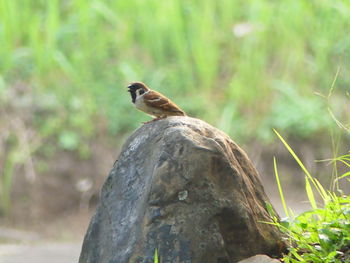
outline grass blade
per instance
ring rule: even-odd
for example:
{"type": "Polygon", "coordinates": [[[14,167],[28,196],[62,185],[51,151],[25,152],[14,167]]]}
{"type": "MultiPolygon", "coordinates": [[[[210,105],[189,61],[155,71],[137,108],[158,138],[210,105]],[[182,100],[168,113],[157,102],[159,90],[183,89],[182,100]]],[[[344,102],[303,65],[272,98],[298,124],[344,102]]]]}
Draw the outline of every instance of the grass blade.
{"type": "Polygon", "coordinates": [[[327,198],[328,197],[324,196],[322,191],[317,184],[306,168],[302,162],[293,150],[280,134],[274,129],[273,130],[282,142],[289,152],[293,157],[298,164],[304,172],[307,177],[312,183],[318,192],[321,196],[323,200],[326,200],[327,198]]]}
{"type": "Polygon", "coordinates": [[[350,176],[350,172],[347,172],[345,173],[339,177],[334,180],[339,180],[344,178],[348,176],[350,176]]]}
{"type": "Polygon", "coordinates": [[[289,214],[287,206],[285,200],[283,192],[279,178],[277,166],[276,159],[274,156],[273,160],[274,166],[274,170],[276,178],[276,180],[280,196],[284,211],[287,217],[289,218],[289,214]]]}
{"type": "Polygon", "coordinates": [[[158,254],[157,248],[156,250],[155,248],[154,257],[154,263],[159,263],[158,254]]]}
{"type": "Polygon", "coordinates": [[[307,195],[311,205],[314,210],[318,208],[317,207],[316,201],[314,196],[313,191],[310,184],[308,177],[305,177],[305,186],[307,195]]]}

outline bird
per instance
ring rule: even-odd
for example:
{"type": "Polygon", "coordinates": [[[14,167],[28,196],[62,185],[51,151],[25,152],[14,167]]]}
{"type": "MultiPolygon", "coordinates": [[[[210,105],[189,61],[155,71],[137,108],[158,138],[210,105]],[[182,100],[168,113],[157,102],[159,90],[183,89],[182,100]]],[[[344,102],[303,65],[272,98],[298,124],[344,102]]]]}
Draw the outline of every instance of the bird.
{"type": "Polygon", "coordinates": [[[130,92],[132,102],[137,109],[142,111],[156,118],[153,119],[147,123],[163,119],[169,116],[187,116],[185,112],[181,109],[173,102],[165,96],[158,92],[148,88],[147,85],[141,82],[133,82],[128,85],[128,92],[130,92]]]}

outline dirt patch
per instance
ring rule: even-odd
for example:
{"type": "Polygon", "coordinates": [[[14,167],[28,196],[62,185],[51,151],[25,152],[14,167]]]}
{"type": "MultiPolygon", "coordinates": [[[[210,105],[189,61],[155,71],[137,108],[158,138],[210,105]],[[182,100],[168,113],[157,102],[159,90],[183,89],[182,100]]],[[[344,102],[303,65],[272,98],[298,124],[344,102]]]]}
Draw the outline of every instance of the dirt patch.
{"type": "Polygon", "coordinates": [[[78,262],[81,246],[80,244],[76,243],[39,243],[37,244],[28,245],[8,244],[4,245],[0,245],[0,262],[13,263],[48,263],[46,262],[55,263],[67,263],[78,262]]]}

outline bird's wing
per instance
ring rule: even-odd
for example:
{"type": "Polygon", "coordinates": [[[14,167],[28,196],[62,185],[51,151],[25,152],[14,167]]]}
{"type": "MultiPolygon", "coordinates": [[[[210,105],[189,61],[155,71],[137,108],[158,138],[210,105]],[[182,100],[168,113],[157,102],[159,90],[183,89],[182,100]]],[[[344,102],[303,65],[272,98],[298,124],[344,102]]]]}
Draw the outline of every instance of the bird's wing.
{"type": "Polygon", "coordinates": [[[147,106],[161,109],[165,111],[172,112],[176,112],[184,114],[184,113],[177,105],[161,94],[155,91],[151,90],[150,91],[144,94],[144,101],[147,106]]]}

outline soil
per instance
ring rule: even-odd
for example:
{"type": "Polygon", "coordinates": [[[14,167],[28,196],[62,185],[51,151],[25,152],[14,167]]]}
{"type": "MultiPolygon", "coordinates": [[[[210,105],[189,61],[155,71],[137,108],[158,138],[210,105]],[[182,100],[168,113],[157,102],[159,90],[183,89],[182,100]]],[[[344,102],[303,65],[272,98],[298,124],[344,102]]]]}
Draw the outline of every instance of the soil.
{"type": "Polygon", "coordinates": [[[94,211],[85,211],[63,216],[54,221],[18,228],[14,228],[4,227],[0,228],[0,262],[13,263],[44,263],[48,262],[53,263],[67,263],[78,262],[79,257],[84,235],[92,215],[94,211]]]}

